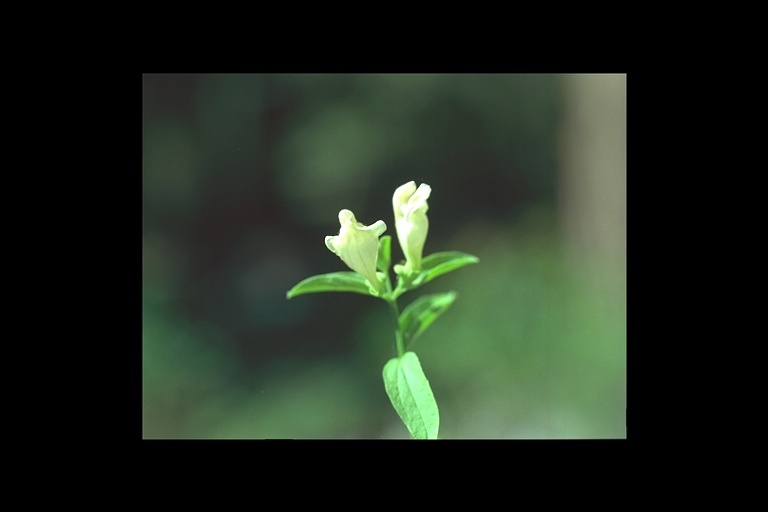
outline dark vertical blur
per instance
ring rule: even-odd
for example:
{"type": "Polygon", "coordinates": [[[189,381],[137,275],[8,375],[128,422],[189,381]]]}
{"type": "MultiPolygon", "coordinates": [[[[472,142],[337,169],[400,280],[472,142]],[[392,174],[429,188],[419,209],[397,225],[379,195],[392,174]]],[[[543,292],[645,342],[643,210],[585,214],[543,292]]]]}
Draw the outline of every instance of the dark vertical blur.
{"type": "MultiPolygon", "coordinates": [[[[368,438],[408,437],[385,395],[380,370],[393,351],[391,326],[383,301],[352,294],[316,294],[285,300],[285,292],[305,276],[347,269],[324,245],[324,236],[338,233],[338,211],[347,207],[366,225],[382,218],[394,237],[391,200],[395,188],[410,180],[431,185],[430,232],[424,251],[462,250],[479,256],[480,264],[456,271],[401,299],[402,305],[429,291],[457,290],[460,298],[415,345],[441,410],[441,438],[585,438],[625,436],[625,110],[626,78],[622,75],[348,75],[148,74],[143,76],[143,398],[143,429],[145,438],[368,438]]],[[[403,258],[395,243],[392,257],[403,258]]]]}

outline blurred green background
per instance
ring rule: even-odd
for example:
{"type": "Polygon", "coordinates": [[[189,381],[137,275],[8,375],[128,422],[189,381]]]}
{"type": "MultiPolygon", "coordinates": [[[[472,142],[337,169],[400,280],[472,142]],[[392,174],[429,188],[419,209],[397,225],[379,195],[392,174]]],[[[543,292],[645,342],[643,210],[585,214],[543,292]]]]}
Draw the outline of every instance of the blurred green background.
{"type": "MultiPolygon", "coordinates": [[[[458,300],[414,345],[433,390],[441,413],[440,438],[626,438],[626,75],[365,74],[145,74],[143,80],[143,437],[154,439],[408,438],[408,433],[386,397],[380,370],[395,351],[389,313],[384,301],[348,293],[313,294],[286,300],[285,291],[307,276],[348,269],[324,245],[324,236],[338,234],[338,211],[347,207],[366,225],[382,218],[395,239],[391,197],[396,187],[410,180],[431,185],[430,230],[424,253],[458,249],[478,256],[481,263],[458,270],[400,298],[400,308],[424,293],[457,290],[458,300]]],[[[393,242],[393,260],[403,259],[398,245],[393,242]]]]}

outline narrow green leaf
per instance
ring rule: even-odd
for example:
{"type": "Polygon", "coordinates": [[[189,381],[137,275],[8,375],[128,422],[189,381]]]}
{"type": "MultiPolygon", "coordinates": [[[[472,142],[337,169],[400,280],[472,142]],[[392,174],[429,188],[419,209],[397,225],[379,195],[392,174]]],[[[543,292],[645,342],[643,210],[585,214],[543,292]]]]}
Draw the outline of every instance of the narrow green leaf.
{"type": "Polygon", "coordinates": [[[434,253],[423,258],[420,273],[412,283],[411,288],[417,287],[427,283],[439,276],[457,269],[469,264],[479,263],[479,259],[475,256],[465,253],[457,251],[448,251],[442,252],[434,253]]]}
{"type": "Polygon", "coordinates": [[[331,273],[316,275],[303,280],[286,293],[288,299],[302,294],[322,292],[352,292],[367,295],[374,295],[368,282],[363,276],[355,272],[347,271],[340,271],[331,273]]]}
{"type": "Polygon", "coordinates": [[[437,318],[443,314],[454,301],[457,296],[456,292],[452,292],[425,295],[415,300],[404,309],[399,318],[399,325],[404,337],[404,342],[406,348],[416,340],[437,318]]]}
{"type": "Polygon", "coordinates": [[[385,235],[380,238],[379,241],[378,251],[377,268],[380,272],[388,273],[391,260],[391,235],[385,235]]]}
{"type": "Polygon", "coordinates": [[[408,429],[412,437],[416,439],[437,439],[439,424],[439,411],[427,378],[424,374],[417,356],[414,352],[406,352],[402,357],[390,359],[383,368],[383,377],[386,391],[396,411],[408,429]]]}

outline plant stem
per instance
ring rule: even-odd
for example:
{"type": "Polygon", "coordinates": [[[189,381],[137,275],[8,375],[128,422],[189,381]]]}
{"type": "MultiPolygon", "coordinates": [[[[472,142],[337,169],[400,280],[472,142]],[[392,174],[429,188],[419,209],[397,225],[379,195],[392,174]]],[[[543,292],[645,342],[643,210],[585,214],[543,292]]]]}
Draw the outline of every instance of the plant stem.
{"type": "Polygon", "coordinates": [[[387,301],[390,307],[390,310],[393,322],[393,325],[395,333],[395,340],[398,357],[402,357],[405,352],[403,335],[400,328],[399,323],[399,309],[397,305],[396,299],[391,299],[387,301]]]}

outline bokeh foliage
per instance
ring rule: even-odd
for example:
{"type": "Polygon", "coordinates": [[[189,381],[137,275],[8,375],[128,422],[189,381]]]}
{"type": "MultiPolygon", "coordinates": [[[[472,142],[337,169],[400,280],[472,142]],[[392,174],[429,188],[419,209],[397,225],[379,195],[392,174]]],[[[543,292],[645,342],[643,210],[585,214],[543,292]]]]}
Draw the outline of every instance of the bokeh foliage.
{"type": "MultiPolygon", "coordinates": [[[[143,80],[143,432],[145,438],[407,438],[407,432],[392,410],[381,382],[381,367],[393,354],[390,318],[382,301],[353,294],[316,294],[285,300],[285,291],[307,276],[347,269],[323,245],[324,236],[338,233],[337,211],[348,207],[366,224],[382,218],[394,235],[390,196],[396,187],[410,180],[431,184],[430,233],[424,253],[458,249],[479,256],[480,262],[424,286],[423,294],[457,290],[456,303],[417,341],[419,358],[440,406],[442,438],[613,438],[626,436],[626,315],[623,217],[600,223],[600,199],[623,206],[623,166],[606,164],[600,181],[576,165],[583,154],[600,159],[582,132],[597,131],[616,108],[587,95],[616,77],[571,77],[555,75],[151,75],[143,80]]],[[[403,259],[398,247],[393,245],[393,260],[403,259]]],[[[417,297],[404,295],[401,307],[417,297]]]]}

